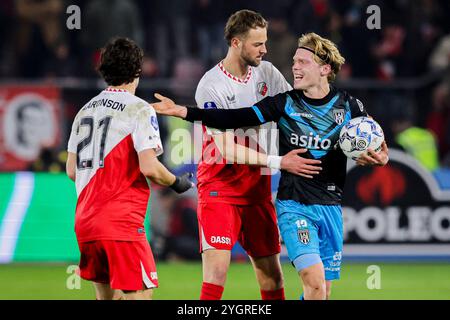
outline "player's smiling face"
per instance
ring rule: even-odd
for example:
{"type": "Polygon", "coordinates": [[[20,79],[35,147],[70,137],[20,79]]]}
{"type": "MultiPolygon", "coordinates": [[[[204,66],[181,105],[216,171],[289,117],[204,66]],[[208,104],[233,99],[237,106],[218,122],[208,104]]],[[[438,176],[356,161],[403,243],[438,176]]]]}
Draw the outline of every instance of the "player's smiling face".
{"type": "Polygon", "coordinates": [[[323,66],[317,63],[314,59],[314,54],[309,51],[304,49],[298,48],[293,58],[293,63],[292,70],[294,78],[294,88],[298,90],[306,90],[310,88],[315,86],[319,86],[321,82],[321,78],[324,74],[323,66]]]}
{"type": "Polygon", "coordinates": [[[254,67],[258,66],[261,62],[263,57],[267,52],[265,44],[267,40],[267,28],[259,28],[254,29],[250,29],[246,36],[241,39],[240,46],[240,57],[249,65],[254,67]]]}

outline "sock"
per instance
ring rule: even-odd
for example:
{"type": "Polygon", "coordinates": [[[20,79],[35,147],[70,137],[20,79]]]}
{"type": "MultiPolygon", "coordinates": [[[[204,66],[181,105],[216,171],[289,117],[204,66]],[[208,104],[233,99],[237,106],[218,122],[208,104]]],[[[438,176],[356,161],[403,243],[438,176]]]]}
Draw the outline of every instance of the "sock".
{"type": "Polygon", "coordinates": [[[285,300],[285,297],[284,288],[280,288],[281,289],[274,290],[270,290],[265,291],[260,289],[262,300],[285,300]]]}
{"type": "Polygon", "coordinates": [[[203,282],[201,291],[200,300],[220,300],[222,296],[225,287],[217,285],[205,282],[203,282]]]}

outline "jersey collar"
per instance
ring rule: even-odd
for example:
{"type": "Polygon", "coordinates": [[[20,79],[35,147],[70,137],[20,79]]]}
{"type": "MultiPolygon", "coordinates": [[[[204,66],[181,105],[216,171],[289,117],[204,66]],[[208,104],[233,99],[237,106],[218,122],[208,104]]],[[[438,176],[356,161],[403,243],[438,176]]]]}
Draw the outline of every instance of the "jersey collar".
{"type": "Polygon", "coordinates": [[[247,74],[244,80],[238,78],[227,71],[223,65],[223,60],[219,62],[218,66],[221,71],[228,77],[233,80],[239,83],[243,83],[246,84],[250,79],[252,74],[252,70],[251,66],[248,66],[247,74]]]}
{"type": "Polygon", "coordinates": [[[127,90],[123,89],[117,89],[109,87],[107,88],[103,91],[110,92],[128,92],[127,90]]]}
{"type": "Polygon", "coordinates": [[[337,91],[335,87],[330,85],[330,92],[324,97],[320,99],[313,99],[306,96],[304,94],[302,90],[296,90],[296,91],[301,99],[305,102],[311,105],[316,106],[321,106],[326,104],[331,101],[334,97],[336,95],[337,91]]]}

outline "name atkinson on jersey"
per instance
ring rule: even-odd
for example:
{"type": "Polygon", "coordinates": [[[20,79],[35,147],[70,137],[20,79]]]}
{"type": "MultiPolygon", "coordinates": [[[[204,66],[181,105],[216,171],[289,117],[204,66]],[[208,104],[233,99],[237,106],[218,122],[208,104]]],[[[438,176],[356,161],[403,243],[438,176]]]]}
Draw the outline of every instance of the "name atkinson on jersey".
{"type": "Polygon", "coordinates": [[[89,104],[82,108],[82,110],[86,110],[92,108],[96,108],[101,106],[115,110],[124,111],[125,107],[126,109],[126,104],[122,103],[109,99],[100,99],[90,102],[89,104]]]}

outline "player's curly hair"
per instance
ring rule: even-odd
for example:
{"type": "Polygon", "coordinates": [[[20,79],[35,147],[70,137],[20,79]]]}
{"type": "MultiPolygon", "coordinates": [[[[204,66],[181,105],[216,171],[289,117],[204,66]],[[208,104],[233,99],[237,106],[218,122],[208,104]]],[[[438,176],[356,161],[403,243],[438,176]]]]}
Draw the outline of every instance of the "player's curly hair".
{"type": "Polygon", "coordinates": [[[314,52],[314,60],[321,65],[330,64],[332,71],[328,76],[329,82],[334,81],[343,64],[345,63],[345,58],[342,56],[337,47],[336,44],[329,40],[322,37],[315,33],[308,33],[301,36],[298,41],[298,48],[304,47],[308,48],[314,52]]]}
{"type": "Polygon", "coordinates": [[[108,85],[116,86],[130,83],[140,76],[142,72],[143,51],[133,40],[126,38],[112,38],[101,51],[100,63],[97,69],[108,85]]]}
{"type": "Polygon", "coordinates": [[[244,9],[236,12],[230,16],[226,24],[225,28],[224,37],[230,47],[232,38],[239,36],[245,36],[250,29],[254,29],[258,27],[263,28],[267,28],[268,23],[259,13],[249,10],[244,9]]]}

